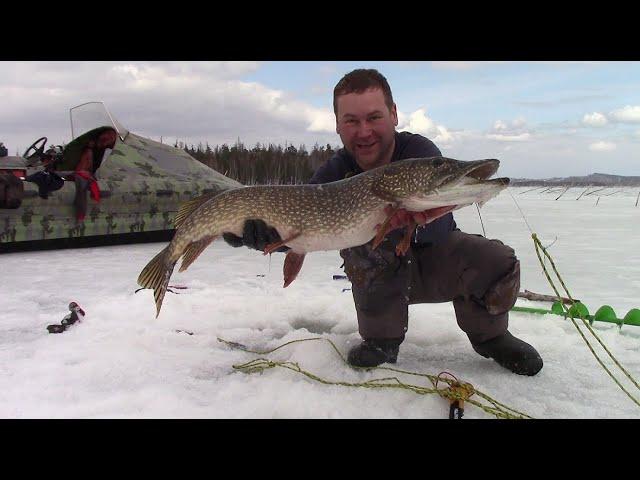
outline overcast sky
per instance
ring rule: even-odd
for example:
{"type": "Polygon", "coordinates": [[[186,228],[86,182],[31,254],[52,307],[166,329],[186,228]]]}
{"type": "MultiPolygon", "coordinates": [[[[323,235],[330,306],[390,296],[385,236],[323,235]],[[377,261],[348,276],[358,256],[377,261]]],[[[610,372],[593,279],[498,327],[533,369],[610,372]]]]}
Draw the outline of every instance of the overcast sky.
{"type": "Polygon", "coordinates": [[[58,144],[70,141],[69,108],[88,101],[103,100],[111,113],[132,132],[171,144],[178,140],[188,143],[233,144],[238,138],[248,146],[263,143],[306,145],[309,150],[315,143],[341,146],[332,109],[332,89],[343,75],[354,68],[378,68],[390,82],[400,117],[399,129],[422,134],[433,140],[445,156],[461,159],[497,158],[502,161],[501,174],[514,177],[546,177],[603,173],[640,176],[640,62],[341,62],[323,61],[301,62],[1,62],[0,95],[2,106],[0,137],[12,155],[22,152],[41,135],[49,138],[49,143],[58,144]]]}

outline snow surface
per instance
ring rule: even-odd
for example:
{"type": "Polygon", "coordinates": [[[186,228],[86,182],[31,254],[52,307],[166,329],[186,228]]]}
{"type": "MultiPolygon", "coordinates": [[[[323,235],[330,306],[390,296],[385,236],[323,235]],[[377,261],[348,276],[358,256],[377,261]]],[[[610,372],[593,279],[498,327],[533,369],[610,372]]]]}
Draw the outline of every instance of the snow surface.
{"type": "MultiPolygon", "coordinates": [[[[4,288],[0,292],[3,313],[0,325],[0,417],[9,418],[447,418],[448,402],[435,395],[418,395],[406,390],[357,388],[322,384],[287,369],[274,368],[257,375],[235,371],[232,366],[260,357],[219,343],[217,336],[257,350],[269,350],[291,340],[318,337],[332,340],[343,353],[359,342],[356,317],[348,281],[331,279],[334,274],[343,274],[338,251],[309,253],[298,279],[286,289],[282,288],[283,253],[269,256],[244,248],[235,249],[218,240],[184,273],[175,272],[169,284],[189,287],[166,295],[161,314],[157,319],[151,290],[135,293],[138,273],[165,244],[161,243],[0,255],[4,288]],[[86,310],[85,320],[61,335],[48,334],[46,325],[60,322],[74,299],[86,310]]],[[[615,384],[595,360],[571,322],[558,316],[511,313],[510,331],[536,347],[544,359],[544,369],[535,377],[520,377],[477,355],[456,323],[451,303],[410,306],[410,327],[395,368],[436,375],[447,370],[501,402],[536,418],[640,418],[640,409],[615,384]]],[[[498,238],[515,248],[522,265],[522,290],[553,294],[539,265],[528,228],[513,200],[517,201],[531,226],[552,255],[573,297],[581,299],[592,312],[605,303],[613,307],[620,318],[640,303],[640,208],[635,206],[638,189],[629,188],[610,196],[586,195],[575,201],[583,189],[571,189],[556,201],[562,190],[547,194],[521,187],[508,189],[481,209],[488,238],[498,238]]],[[[381,371],[360,371],[346,366],[326,341],[296,343],[266,356],[273,360],[298,362],[301,367],[327,380],[357,382],[394,375],[406,382],[429,386],[427,379],[381,371]]],[[[616,357],[636,379],[640,379],[640,327],[595,323],[594,328],[616,357]]],[[[454,214],[460,228],[471,233],[483,233],[474,205],[454,214]]],[[[464,418],[495,418],[474,406],[467,405],[464,418]]],[[[637,399],[640,393],[617,369],[612,370],[637,399]]],[[[549,304],[518,299],[518,305],[548,308],[549,304]]],[[[609,366],[613,364],[599,346],[596,350],[609,366]]]]}

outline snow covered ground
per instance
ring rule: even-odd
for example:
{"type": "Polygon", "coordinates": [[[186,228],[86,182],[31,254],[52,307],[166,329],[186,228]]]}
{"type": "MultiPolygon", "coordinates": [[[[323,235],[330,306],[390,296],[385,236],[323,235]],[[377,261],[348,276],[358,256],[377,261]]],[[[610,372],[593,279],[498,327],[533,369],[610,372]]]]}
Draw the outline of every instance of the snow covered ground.
{"type": "MultiPolygon", "coordinates": [[[[407,390],[354,388],[321,384],[289,370],[276,368],[257,374],[244,374],[231,367],[260,357],[217,342],[217,336],[257,350],[267,350],[295,339],[321,337],[332,340],[343,353],[359,341],[355,311],[348,281],[331,279],[342,272],[338,252],[309,253],[298,279],[287,290],[282,288],[283,253],[266,257],[245,248],[235,249],[218,240],[184,273],[175,272],[170,283],[189,287],[178,294],[167,293],[158,320],[151,291],[134,292],[139,271],[163,247],[161,243],[85,249],[6,254],[0,256],[3,286],[0,292],[0,418],[447,418],[448,402],[435,395],[417,395],[407,390]],[[60,322],[73,299],[87,311],[84,322],[59,335],[48,334],[46,325],[60,322]]],[[[601,369],[570,321],[551,315],[511,313],[510,330],[539,349],[545,363],[537,377],[520,377],[477,355],[457,326],[451,304],[412,305],[409,331],[395,368],[436,375],[447,370],[501,402],[536,418],[640,418],[640,410],[601,369]]],[[[595,194],[576,199],[584,189],[572,189],[556,200],[561,191],[545,194],[522,187],[508,189],[481,210],[488,237],[499,238],[515,248],[522,264],[522,289],[552,294],[538,262],[529,231],[513,199],[517,200],[529,223],[553,257],[573,296],[582,300],[593,314],[602,304],[610,304],[621,318],[632,308],[640,308],[640,207],[635,207],[637,188],[598,198],[595,194]]],[[[330,381],[356,382],[390,376],[389,371],[357,371],[344,364],[326,341],[296,343],[267,356],[272,360],[297,362],[306,370],[330,381]]],[[[595,323],[594,328],[616,357],[636,379],[640,379],[640,327],[595,323]]],[[[462,231],[483,233],[475,206],[454,215],[462,231]]],[[[464,418],[494,418],[476,407],[467,405],[464,418]]],[[[613,371],[637,399],[640,393],[618,370],[613,371]]],[[[405,382],[430,386],[424,378],[396,375],[405,382]]],[[[517,305],[546,307],[550,305],[519,300],[517,305]]],[[[598,347],[607,365],[613,364],[598,347]]]]}

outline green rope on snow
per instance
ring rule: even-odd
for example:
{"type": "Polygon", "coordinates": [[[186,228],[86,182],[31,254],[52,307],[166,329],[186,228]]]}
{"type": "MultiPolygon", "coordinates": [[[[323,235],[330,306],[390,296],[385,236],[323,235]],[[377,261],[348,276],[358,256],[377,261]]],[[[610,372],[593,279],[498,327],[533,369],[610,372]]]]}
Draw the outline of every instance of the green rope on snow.
{"type": "Polygon", "coordinates": [[[348,387],[373,388],[399,388],[409,390],[422,395],[435,393],[450,401],[461,400],[471,404],[498,418],[513,419],[533,418],[493,399],[479,390],[473,388],[473,394],[487,401],[491,406],[472,399],[467,395],[461,394],[459,389],[453,388],[457,383],[453,380],[439,376],[413,372],[389,367],[375,367],[371,368],[351,366],[332,341],[321,337],[315,337],[290,341],[268,351],[258,351],[252,350],[241,344],[218,338],[218,340],[232,347],[251,353],[261,355],[267,355],[286,346],[299,342],[323,340],[329,343],[345,364],[355,369],[366,370],[383,370],[428,378],[434,388],[406,383],[395,377],[376,378],[363,382],[347,382],[327,380],[303,369],[295,362],[282,362],[272,361],[266,358],[259,358],[240,365],[232,365],[234,369],[248,373],[262,372],[267,369],[278,367],[285,368],[301,374],[313,380],[326,385],[336,385],[348,387]],[[438,382],[446,382],[450,388],[437,388],[438,382]]]}
{"type": "MultiPolygon", "coordinates": [[[[640,406],[640,402],[633,396],[629,393],[619,381],[604,364],[593,348],[575,320],[576,313],[585,326],[600,344],[609,356],[618,367],[639,390],[640,386],[636,381],[618,361],[613,355],[591,327],[588,321],[584,318],[584,314],[577,308],[568,308],[560,302],[562,307],[578,331],[592,353],[598,362],[612,379],[635,404],[640,406]]],[[[560,300],[561,297],[545,266],[539,251],[541,250],[549,261],[561,285],[572,303],[572,307],[578,303],[573,299],[557,269],[553,260],[545,248],[541,243],[536,234],[532,233],[537,255],[546,277],[551,286],[560,300]]]]}

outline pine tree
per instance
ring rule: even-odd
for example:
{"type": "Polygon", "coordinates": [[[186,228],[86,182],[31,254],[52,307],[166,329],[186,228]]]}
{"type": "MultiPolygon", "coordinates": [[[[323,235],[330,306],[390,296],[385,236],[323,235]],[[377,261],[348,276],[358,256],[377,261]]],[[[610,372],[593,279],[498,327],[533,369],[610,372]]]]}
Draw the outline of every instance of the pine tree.
{"type": "Polygon", "coordinates": [[[316,142],[310,154],[302,143],[298,148],[286,141],[284,147],[280,145],[258,143],[250,150],[246,149],[239,136],[232,147],[225,143],[220,146],[216,145],[212,148],[207,141],[204,147],[201,141],[196,148],[187,146],[181,142],[176,141],[176,145],[184,149],[196,159],[225,175],[246,185],[261,184],[299,184],[308,182],[317,168],[328,160],[335,152],[329,144],[321,146],[316,142]]]}

